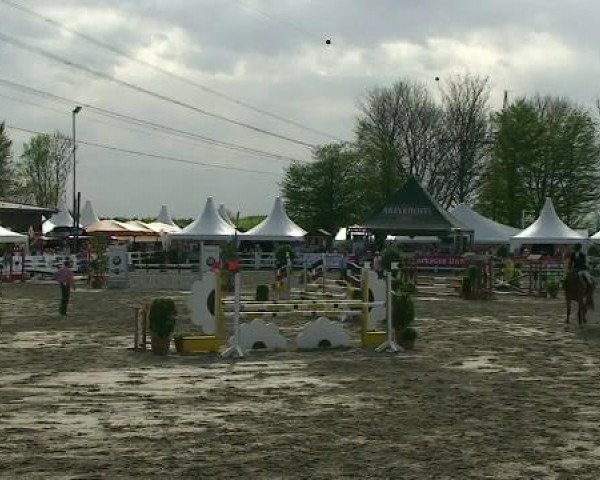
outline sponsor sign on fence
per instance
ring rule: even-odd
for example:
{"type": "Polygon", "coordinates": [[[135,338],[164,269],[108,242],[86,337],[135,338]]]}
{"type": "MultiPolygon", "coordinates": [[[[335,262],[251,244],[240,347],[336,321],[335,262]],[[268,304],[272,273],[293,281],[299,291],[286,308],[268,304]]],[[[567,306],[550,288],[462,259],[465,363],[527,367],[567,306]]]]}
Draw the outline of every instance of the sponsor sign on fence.
{"type": "Polygon", "coordinates": [[[466,267],[468,261],[465,257],[457,255],[430,255],[428,256],[418,256],[416,259],[416,263],[418,267],[427,268],[427,267],[434,268],[462,268],[466,267]]]}

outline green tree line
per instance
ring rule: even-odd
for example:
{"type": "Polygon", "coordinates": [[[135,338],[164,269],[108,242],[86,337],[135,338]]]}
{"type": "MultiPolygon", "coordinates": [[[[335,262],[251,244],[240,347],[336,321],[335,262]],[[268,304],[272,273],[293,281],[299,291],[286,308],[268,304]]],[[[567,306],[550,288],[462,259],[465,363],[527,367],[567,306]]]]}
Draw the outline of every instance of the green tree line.
{"type": "Polygon", "coordinates": [[[489,218],[520,228],[523,212],[538,213],[546,197],[552,198],[558,214],[571,226],[580,223],[594,211],[600,194],[599,157],[599,127],[597,117],[585,108],[566,98],[534,96],[519,98],[493,112],[489,105],[489,79],[470,75],[451,77],[441,85],[436,99],[424,84],[401,80],[388,87],[374,87],[360,101],[353,142],[318,146],[314,151],[312,162],[291,164],[286,171],[281,187],[291,217],[306,229],[322,228],[334,232],[341,227],[358,223],[381,206],[411,176],[415,176],[441,205],[447,208],[465,202],[489,218]]]}
{"type": "Polygon", "coordinates": [[[32,137],[28,142],[23,145],[23,153],[16,162],[12,150],[12,142],[7,135],[5,123],[0,123],[0,198],[30,203],[45,207],[55,208],[66,190],[66,183],[72,169],[72,142],[70,138],[58,132],[51,134],[39,134],[32,137]]]}

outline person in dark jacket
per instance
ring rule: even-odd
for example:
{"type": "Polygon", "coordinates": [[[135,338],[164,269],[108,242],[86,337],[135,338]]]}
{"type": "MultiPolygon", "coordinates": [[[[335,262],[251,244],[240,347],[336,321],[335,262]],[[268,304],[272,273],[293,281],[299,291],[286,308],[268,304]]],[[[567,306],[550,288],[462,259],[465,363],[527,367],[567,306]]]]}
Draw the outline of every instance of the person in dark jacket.
{"type": "Polygon", "coordinates": [[[75,290],[74,274],[71,269],[71,263],[68,259],[64,261],[64,266],[54,274],[54,278],[59,284],[61,295],[61,301],[59,311],[62,316],[67,315],[67,309],[70,298],[71,289],[75,290]]]}

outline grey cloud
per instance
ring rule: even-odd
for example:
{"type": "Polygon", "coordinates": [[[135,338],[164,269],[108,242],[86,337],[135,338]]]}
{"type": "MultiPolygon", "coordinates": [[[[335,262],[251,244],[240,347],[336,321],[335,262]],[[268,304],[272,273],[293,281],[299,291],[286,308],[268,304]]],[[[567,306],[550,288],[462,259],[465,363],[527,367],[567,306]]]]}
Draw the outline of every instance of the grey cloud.
{"type": "MultiPolygon", "coordinates": [[[[199,82],[263,108],[346,139],[352,138],[358,99],[370,86],[388,84],[405,75],[435,87],[433,77],[471,68],[472,72],[491,76],[496,102],[500,102],[502,89],[510,89],[510,96],[540,92],[567,95],[589,105],[598,94],[593,79],[600,73],[600,64],[594,51],[600,36],[594,23],[600,8],[593,0],[577,2],[577,9],[556,0],[422,1],[395,0],[357,1],[243,0],[302,30],[298,31],[240,6],[235,0],[60,0],[27,2],[27,6],[69,24],[77,24],[77,12],[113,10],[123,20],[109,25],[99,21],[85,23],[85,32],[136,55],[165,39],[176,38],[171,45],[158,53],[158,61],[178,65],[199,82]],[[382,44],[405,42],[411,49],[395,58],[386,57],[382,44]],[[536,33],[549,41],[547,51],[556,48],[563,52],[544,51],[543,43],[524,51],[536,33]],[[332,47],[323,46],[323,38],[332,37],[332,47]]],[[[94,114],[84,111],[77,117],[80,138],[168,156],[275,172],[274,176],[193,167],[155,159],[138,158],[82,146],[78,181],[84,196],[92,199],[98,212],[105,215],[153,215],[162,203],[169,204],[174,216],[198,215],[208,194],[212,194],[222,203],[243,214],[267,212],[276,193],[284,163],[208,147],[194,146],[157,135],[142,135],[118,125],[96,123],[94,114]]],[[[308,150],[189,112],[0,43],[0,76],[93,104],[222,139],[308,160],[308,150]]],[[[57,34],[57,30],[0,4],[1,30],[72,59],[162,93],[242,121],[311,142],[327,142],[327,138],[312,134],[241,108],[192,87],[116,57],[77,38],[57,34]]],[[[49,104],[63,113],[48,112],[0,98],[0,120],[34,129],[70,132],[70,106],[49,104]]],[[[14,134],[16,154],[27,136],[14,134]]],[[[13,94],[0,86],[0,94],[13,94]]]]}

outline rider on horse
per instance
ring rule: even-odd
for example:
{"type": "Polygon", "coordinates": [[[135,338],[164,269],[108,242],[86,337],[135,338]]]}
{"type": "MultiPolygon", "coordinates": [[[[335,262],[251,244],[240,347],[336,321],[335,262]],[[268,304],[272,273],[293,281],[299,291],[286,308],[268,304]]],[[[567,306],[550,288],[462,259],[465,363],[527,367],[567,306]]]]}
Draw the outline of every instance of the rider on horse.
{"type": "Polygon", "coordinates": [[[590,274],[587,270],[587,259],[585,253],[582,252],[582,244],[576,244],[575,247],[574,252],[571,253],[569,261],[569,268],[572,269],[579,274],[580,278],[581,278],[587,283],[588,287],[592,287],[594,282],[590,274]]]}

